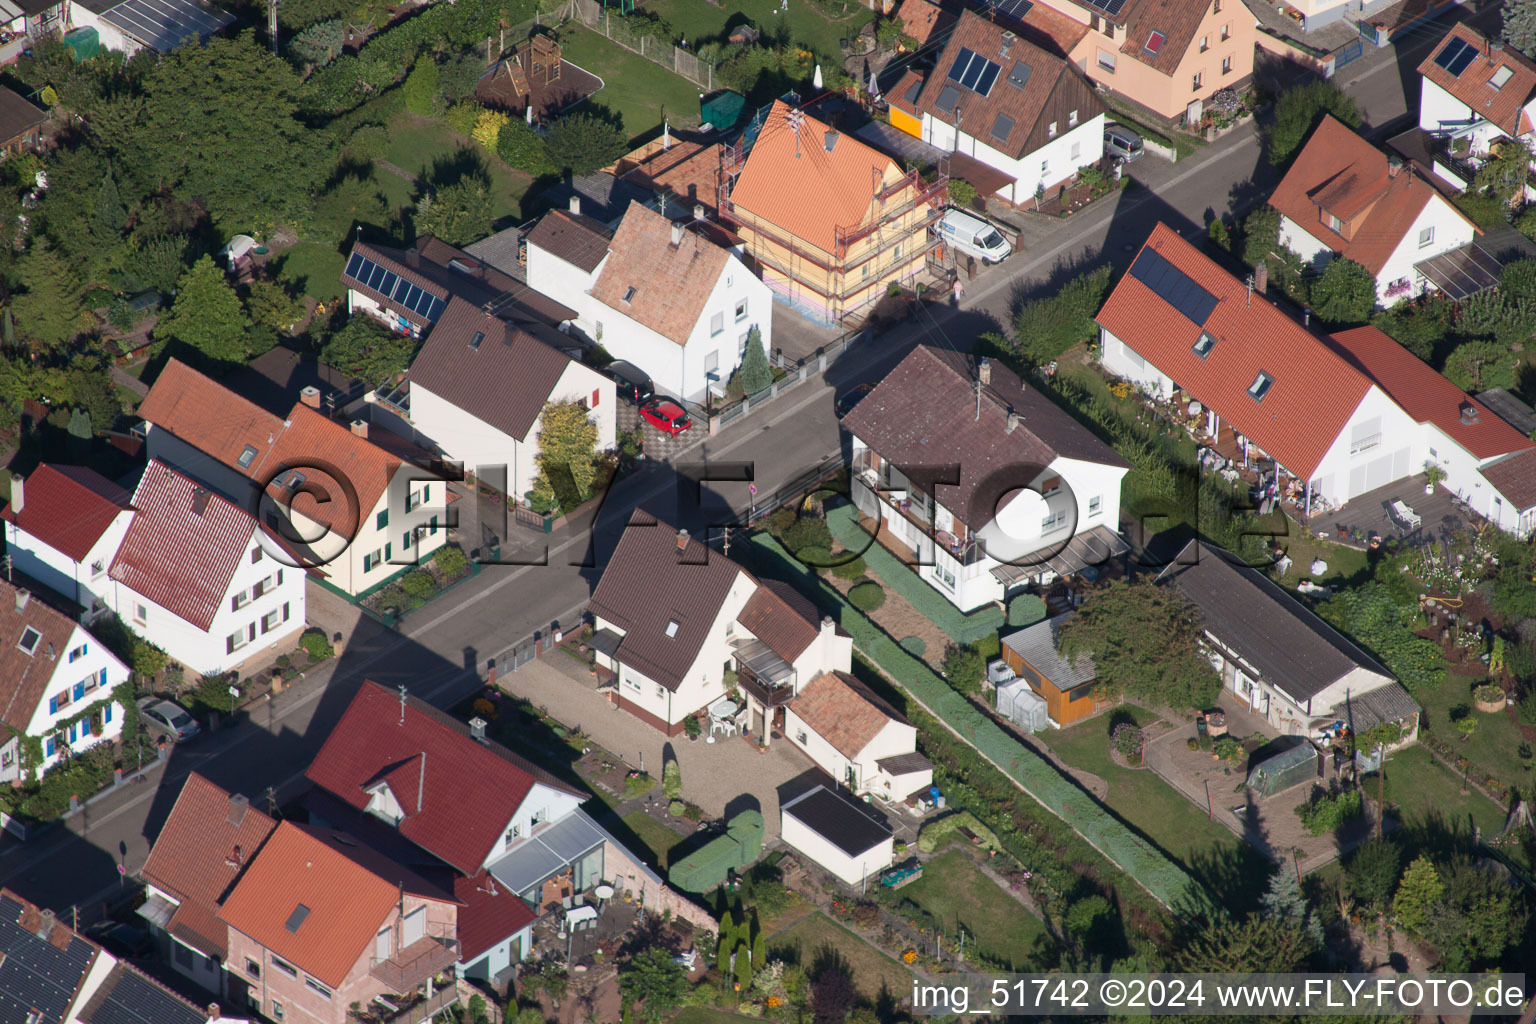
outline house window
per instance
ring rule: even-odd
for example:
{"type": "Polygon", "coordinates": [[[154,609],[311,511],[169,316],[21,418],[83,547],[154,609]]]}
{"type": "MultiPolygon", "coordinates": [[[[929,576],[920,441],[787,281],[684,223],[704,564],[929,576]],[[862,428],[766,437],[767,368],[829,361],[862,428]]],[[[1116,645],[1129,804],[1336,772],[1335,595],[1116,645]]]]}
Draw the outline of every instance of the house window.
{"type": "Polygon", "coordinates": [[[1075,163],[1081,159],[1081,141],[1075,140],[1071,144],[1070,159],[1075,163]]]}
{"type": "Polygon", "coordinates": [[[1343,223],[1341,219],[1328,212],[1325,216],[1326,222],[1331,229],[1337,233],[1342,233],[1343,223]]]}
{"type": "Polygon", "coordinates": [[[261,975],[261,968],[259,962],[252,958],[248,957],[245,960],[245,971],[248,976],[254,979],[259,979],[261,975]]]}
{"type": "Polygon", "coordinates": [[[1222,66],[1222,74],[1225,75],[1230,73],[1232,69],[1232,58],[1229,56],[1223,58],[1221,68],[1222,66]]]}
{"type": "Polygon", "coordinates": [[[293,978],[298,978],[297,968],[278,957],[272,956],[272,965],[283,973],[293,978]]]}
{"type": "Polygon", "coordinates": [[[104,564],[104,560],[97,560],[92,562],[91,567],[91,573],[93,577],[98,577],[104,573],[105,569],[104,564]]]}
{"type": "Polygon", "coordinates": [[[735,320],[740,321],[746,318],[748,313],[748,300],[742,299],[736,303],[735,310],[735,320]]]}
{"type": "Polygon", "coordinates": [[[1214,0],[1213,10],[1213,14],[1220,13],[1221,9],[1221,0],[1214,0]]]}
{"type": "Polygon", "coordinates": [[[655,684],[655,695],[657,698],[661,698],[665,696],[665,687],[661,684],[655,684]]]}
{"type": "Polygon", "coordinates": [[[193,968],[193,951],[189,948],[180,942],[173,940],[172,942],[175,961],[179,966],[189,970],[193,968]]]}
{"type": "Polygon", "coordinates": [[[429,533],[435,536],[438,530],[438,517],[435,513],[429,520],[429,533]]]}
{"type": "Polygon", "coordinates": [[[934,581],[940,584],[946,589],[953,591],[955,584],[955,578],[952,572],[937,564],[933,565],[933,577],[934,581]]]}
{"type": "Polygon", "coordinates": [[[1429,448],[1428,451],[1431,458],[1438,459],[1438,455],[1437,451],[1433,448],[1429,448]]]}
{"type": "Polygon", "coordinates": [[[237,461],[238,466],[242,469],[249,469],[258,453],[256,447],[249,445],[245,445],[237,461]]]}
{"type": "MultiPolygon", "coordinates": [[[[409,493],[407,497],[407,512],[412,511],[430,499],[430,485],[424,485],[419,491],[409,493]]],[[[594,395],[598,394],[594,391],[594,395]]]]}
{"type": "Polygon", "coordinates": [[[51,736],[45,740],[45,756],[50,757],[54,756],[56,749],[56,742],[55,737],[51,736]]]}
{"type": "Polygon", "coordinates": [[[1074,127],[1078,125],[1079,121],[1079,111],[1075,109],[1069,112],[1068,123],[1069,127],[1074,127]]]}
{"type": "Polygon", "coordinates": [[[283,1006],[278,1000],[273,999],[271,1003],[271,1010],[270,1015],[274,1021],[281,1022],[285,1019],[283,1006]]]}
{"type": "Polygon", "coordinates": [[[387,508],[378,512],[376,516],[376,529],[382,530],[387,528],[389,520],[389,513],[387,508]]]}
{"type": "Polygon", "coordinates": [[[750,339],[750,330],[741,333],[739,340],[739,345],[738,358],[743,357],[750,339]]]}
{"type": "Polygon", "coordinates": [[[506,831],[504,838],[504,845],[510,845],[516,839],[520,837],[521,833],[521,826],[515,824],[506,831]]]}
{"type": "Polygon", "coordinates": [[[1167,39],[1163,32],[1153,31],[1149,33],[1147,42],[1144,45],[1147,52],[1152,55],[1157,55],[1167,39]]]}
{"type": "Polygon", "coordinates": [[[1114,73],[1116,68],[1116,55],[1111,51],[1099,47],[1097,54],[1097,63],[1100,68],[1110,73],[1114,73]]]}
{"type": "Polygon", "coordinates": [[[1058,122],[1053,121],[1048,124],[1048,138],[1055,138],[1058,132],[1058,122]]]}
{"type": "Polygon", "coordinates": [[[382,560],[380,549],[373,552],[365,554],[363,562],[364,573],[371,572],[382,560]]]}
{"type": "Polygon", "coordinates": [[[711,335],[718,335],[723,331],[724,325],[724,314],[718,312],[712,315],[710,323],[710,329],[711,335]]]}
{"type": "Polygon", "coordinates": [[[637,678],[625,675],[625,684],[631,689],[638,693],[641,691],[641,685],[637,678]]]}
{"type": "Polygon", "coordinates": [[[68,662],[72,663],[86,655],[88,646],[83,644],[69,651],[68,658],[68,662]]]}
{"type": "Polygon", "coordinates": [[[1434,227],[1430,226],[1422,229],[1419,234],[1418,244],[1420,248],[1427,247],[1432,244],[1434,237],[1434,227]]]}
{"type": "Polygon", "coordinates": [[[406,531],[402,536],[402,549],[407,551],[412,547],[413,541],[413,531],[406,531]]]}
{"type": "Polygon", "coordinates": [[[861,279],[866,281],[870,278],[871,272],[870,264],[866,263],[862,266],[861,275],[861,279]]]}
{"type": "Polygon", "coordinates": [[[1041,482],[1041,494],[1047,497],[1058,492],[1061,488],[1062,483],[1060,477],[1052,477],[1041,482]]]}
{"type": "Polygon", "coordinates": [[[63,708],[68,706],[70,699],[69,691],[67,689],[50,698],[49,703],[49,713],[54,714],[63,708]]]}
{"type": "Polygon", "coordinates": [[[331,991],[312,977],[306,976],[305,981],[306,986],[327,1000],[331,1000],[332,996],[331,991]]]}
{"type": "Polygon", "coordinates": [[[1102,510],[1102,496],[1094,496],[1090,498],[1088,506],[1088,515],[1090,518],[1099,515],[1102,510]]]}
{"type": "Polygon", "coordinates": [[[1271,388],[1274,381],[1273,377],[1262,370],[1248,390],[1249,395],[1261,403],[1271,388]]]}
{"type": "Polygon", "coordinates": [[[392,559],[392,543],[386,542],[384,549],[384,558],[387,563],[392,559]]]}
{"type": "Polygon", "coordinates": [[[708,354],[705,359],[703,368],[706,375],[717,373],[719,364],[719,353],[716,351],[708,354]]]}
{"type": "Polygon", "coordinates": [[[243,590],[231,596],[231,605],[232,611],[237,611],[250,602],[251,598],[250,592],[243,590]]]}
{"type": "Polygon", "coordinates": [[[248,641],[246,635],[245,630],[241,629],[236,631],[228,636],[226,642],[226,652],[231,653],[245,646],[248,641]]]}
{"type": "Polygon", "coordinates": [[[796,742],[803,746],[807,744],[808,740],[807,732],[803,728],[796,731],[796,742]]]}
{"type": "Polygon", "coordinates": [[[18,644],[19,648],[30,656],[34,653],[41,639],[42,635],[35,627],[25,627],[18,644]]]}
{"type": "Polygon", "coordinates": [[[148,610],[145,604],[136,602],[134,606],[134,621],[141,625],[146,623],[148,610]]]}
{"type": "Polygon", "coordinates": [[[1060,527],[1065,525],[1066,521],[1066,514],[1065,509],[1051,513],[1042,520],[1041,534],[1052,532],[1060,527]]]}
{"type": "Polygon", "coordinates": [[[251,564],[256,564],[260,562],[263,556],[261,547],[258,545],[252,549],[250,559],[251,564]]]}
{"type": "Polygon", "coordinates": [[[542,808],[533,812],[530,820],[530,824],[535,826],[545,821],[547,817],[547,808],[542,808]]]}
{"type": "MultiPolygon", "coordinates": [[[[1230,38],[1230,23],[1222,26],[1220,33],[1220,40],[1224,42],[1230,38]]],[[[1219,3],[1218,5],[1218,12],[1219,10],[1219,3]]]]}
{"type": "Polygon", "coordinates": [[[1041,164],[1041,174],[1043,176],[1049,173],[1049,159],[1044,159],[1041,164]]]}
{"type": "Polygon", "coordinates": [[[1199,49],[1200,52],[1206,52],[1209,48],[1209,41],[1208,36],[1202,36],[1200,40],[1199,49]]]}
{"type": "Polygon", "coordinates": [[[1100,31],[1100,22],[1098,14],[1090,14],[1090,28],[1094,31],[1100,31]]]}
{"type": "Polygon", "coordinates": [[[265,634],[288,620],[289,614],[289,603],[284,603],[282,607],[271,611],[261,619],[261,632],[265,634]]]}
{"type": "Polygon", "coordinates": [[[1494,74],[1489,83],[1494,90],[1500,90],[1510,79],[1513,75],[1513,69],[1507,65],[1499,68],[1494,74]]]}
{"type": "Polygon", "coordinates": [[[1200,336],[1192,347],[1192,351],[1202,359],[1206,358],[1214,347],[1216,340],[1209,332],[1203,331],[1200,336]]]}
{"type": "Polygon", "coordinates": [[[1198,91],[1202,86],[1203,76],[1201,72],[1197,72],[1193,75],[1192,84],[1192,89],[1198,91]]]}

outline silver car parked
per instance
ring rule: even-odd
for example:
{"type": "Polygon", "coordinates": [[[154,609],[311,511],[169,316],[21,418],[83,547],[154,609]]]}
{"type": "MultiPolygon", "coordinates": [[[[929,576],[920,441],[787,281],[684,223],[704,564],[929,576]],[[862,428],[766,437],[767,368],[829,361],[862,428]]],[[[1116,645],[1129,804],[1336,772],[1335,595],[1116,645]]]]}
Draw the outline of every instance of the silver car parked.
{"type": "Polygon", "coordinates": [[[1132,162],[1140,158],[1145,152],[1143,139],[1136,132],[1117,124],[1110,124],[1104,129],[1103,142],[1106,155],[1119,158],[1125,162],[1132,162]]]}

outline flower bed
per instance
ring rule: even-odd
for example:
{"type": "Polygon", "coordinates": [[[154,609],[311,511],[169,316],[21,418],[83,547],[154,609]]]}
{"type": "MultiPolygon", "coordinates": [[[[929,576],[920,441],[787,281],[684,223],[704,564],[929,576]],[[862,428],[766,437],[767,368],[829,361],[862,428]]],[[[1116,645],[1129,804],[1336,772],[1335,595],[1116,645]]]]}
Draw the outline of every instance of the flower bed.
{"type": "Polygon", "coordinates": [[[447,545],[437,550],[426,564],[408,571],[364,599],[363,606],[381,617],[394,621],[422,607],[441,593],[479,571],[478,563],[470,563],[461,549],[453,545],[447,545]]]}

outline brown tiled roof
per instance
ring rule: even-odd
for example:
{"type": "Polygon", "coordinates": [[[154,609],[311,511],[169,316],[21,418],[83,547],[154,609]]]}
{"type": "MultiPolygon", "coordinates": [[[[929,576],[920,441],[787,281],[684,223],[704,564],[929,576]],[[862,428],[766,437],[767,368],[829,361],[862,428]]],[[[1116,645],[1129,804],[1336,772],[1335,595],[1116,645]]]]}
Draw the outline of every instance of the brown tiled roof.
{"type": "Polygon", "coordinates": [[[925,80],[924,76],[921,72],[908,68],[893,88],[884,97],[892,107],[917,117],[917,105],[925,80]]]}
{"type": "Polygon", "coordinates": [[[814,607],[796,606],[791,604],[780,587],[793,593],[792,589],[776,581],[762,581],[737,616],[737,622],[787,662],[792,663],[806,651],[821,631],[814,607]]]}
{"type": "Polygon", "coordinates": [[[29,595],[22,610],[16,608],[21,588],[0,580],[0,723],[24,734],[29,730],[35,713],[47,694],[48,687],[62,658],[67,655],[76,624],[71,618],[29,595]],[[30,655],[18,645],[25,630],[30,627],[42,634],[30,655]]]}
{"type": "Polygon", "coordinates": [[[1536,93],[1536,63],[1509,46],[1494,51],[1489,39],[1464,22],[1452,27],[1441,44],[1437,45],[1418,67],[1419,73],[1465,104],[1480,117],[1492,123],[1514,138],[1532,131],[1532,126],[1523,109],[1536,93]],[[1472,46],[1478,53],[1457,77],[1437,64],[1436,59],[1453,40],[1460,40],[1472,46]],[[1512,75],[1501,87],[1496,88],[1490,83],[1495,74],[1506,67],[1512,75]]]}
{"type": "Polygon", "coordinates": [[[589,601],[589,610],[625,630],[616,658],[674,691],[696,659],[732,586],[746,570],[692,537],[680,552],[678,531],[642,511],[635,510],[606,565],[589,601]],[[676,623],[675,636],[666,636],[669,623],[676,623]]]}
{"type": "Polygon", "coordinates": [[[826,135],[834,130],[815,118],[805,114],[798,135],[789,118],[792,108],[782,101],[774,101],[729,198],[733,205],[767,223],[826,252],[836,253],[838,229],[851,229],[870,221],[877,191],[901,178],[902,172],[892,159],[850,135],[837,132],[831,153],[826,148],[826,135]]]}
{"type": "Polygon", "coordinates": [[[976,530],[995,519],[999,471],[1020,465],[1046,467],[1058,456],[1127,469],[1128,463],[1037,389],[1026,385],[1012,372],[993,360],[987,396],[976,416],[976,363],[969,355],[925,345],[913,349],[843,420],[842,426],[883,458],[910,470],[917,486],[932,493],[932,484],[946,484],[937,499],[976,530]],[[958,473],[939,470],[936,480],[920,481],[919,467],[933,467],[958,465],[958,473]],[[1007,429],[1009,409],[1022,417],[1012,434],[1007,429]]]}
{"type": "Polygon", "coordinates": [[[37,107],[10,88],[0,86],[0,143],[10,141],[43,123],[47,117],[46,112],[37,107]]]}
{"type": "MultiPolygon", "coordinates": [[[[290,499],[293,511],[344,536],[353,536],[362,520],[371,514],[387,491],[391,479],[404,462],[401,456],[301,403],[295,405],[269,457],[261,464],[259,480],[270,478],[269,494],[281,505],[290,499]],[[324,485],[326,501],[320,502],[315,494],[303,490],[286,496],[279,479],[285,469],[298,469],[310,480],[324,485]],[[338,486],[330,486],[318,477],[335,476],[338,486]],[[350,493],[355,493],[357,509],[350,509],[350,493]]],[[[388,430],[379,429],[380,439],[391,444],[388,430]]]]}
{"type": "Polygon", "coordinates": [[[924,46],[955,23],[955,16],[929,0],[904,0],[896,13],[896,17],[905,33],[915,39],[919,46],[924,46]]]}
{"type": "Polygon", "coordinates": [[[813,730],[847,758],[855,759],[890,721],[905,724],[905,719],[893,708],[878,697],[862,683],[847,673],[832,671],[819,674],[788,704],[789,708],[813,730]]]}
{"type": "MultiPolygon", "coordinates": [[[[519,441],[528,436],[560,378],[572,359],[541,339],[544,329],[536,325],[514,326],[457,298],[452,299],[407,373],[413,386],[425,389],[519,441]],[[476,349],[470,346],[476,333],[484,336],[476,349]]],[[[557,333],[551,341],[563,338],[557,333]]]]}
{"type": "Polygon", "coordinates": [[[680,345],[686,344],[699,320],[728,261],[730,252],[677,224],[678,242],[673,244],[674,225],[670,220],[636,202],[630,204],[610,243],[609,256],[591,290],[593,298],[680,345]]]}
{"type": "Polygon", "coordinates": [[[9,503],[0,509],[0,518],[16,524],[19,529],[51,546],[76,562],[82,561],[120,513],[131,510],[128,492],[87,467],[41,464],[24,480],[24,507],[18,514],[9,503]]]}
{"type": "Polygon", "coordinates": [[[1058,113],[1058,106],[1078,110],[1080,124],[1091,119],[1104,110],[1091,87],[1068,62],[971,11],[964,12],[917,100],[917,111],[951,126],[960,120],[961,130],[1015,160],[1049,142],[1047,121],[1056,121],[1061,134],[1071,129],[1066,112],[1058,113]],[[950,68],[962,57],[965,49],[992,61],[1000,69],[986,97],[950,81],[950,68]],[[938,101],[947,91],[958,100],[946,110],[938,101]],[[1005,40],[1006,32],[1015,36],[1005,40]]]}
{"type": "Polygon", "coordinates": [[[1480,474],[1507,499],[1518,512],[1536,507],[1536,450],[1527,450],[1483,468],[1480,474]]]}
{"type": "MultiPolygon", "coordinates": [[[[419,240],[413,249],[405,250],[357,242],[352,253],[361,254],[446,302],[450,296],[457,295],[477,306],[492,305],[497,314],[509,319],[526,319],[530,316],[552,325],[576,318],[577,312],[530,288],[523,282],[460,249],[429,235],[419,240]]],[[[431,328],[425,318],[372,288],[344,278],[345,283],[423,328],[431,328]]]]}
{"type": "Polygon", "coordinates": [[[1088,26],[1041,3],[1034,3],[1026,12],[1022,19],[1002,17],[1003,22],[1013,22],[1029,40],[1046,50],[1066,58],[1088,32],[1088,26]]]}
{"type": "Polygon", "coordinates": [[[211,456],[224,465],[242,473],[248,472],[239,466],[239,459],[247,444],[257,449],[251,468],[260,464],[283,429],[283,420],[236,394],[177,359],[170,358],[136,412],[139,417],[211,456]]]}
{"type": "Polygon", "coordinates": [[[626,181],[659,191],[665,191],[689,204],[700,203],[712,217],[717,210],[722,147],[717,143],[703,143],[679,140],[664,148],[658,140],[619,160],[618,169],[626,181]]]}
{"type": "Polygon", "coordinates": [[[1121,52],[1165,75],[1173,75],[1193,44],[1196,32],[1211,6],[1201,0],[1132,0],[1126,6],[1118,23],[1126,27],[1127,37],[1121,48],[1121,52]],[[1154,54],[1146,48],[1154,33],[1160,33],[1165,39],[1154,54]]]}
{"type": "Polygon", "coordinates": [[[339,832],[282,822],[238,882],[220,910],[220,918],[231,927],[332,988],[339,986],[360,958],[367,953],[377,932],[396,909],[399,890],[448,903],[452,899],[405,867],[393,864],[339,832]],[[299,921],[292,930],[287,925],[297,917],[299,921]],[[308,913],[295,914],[302,906],[308,913]]]}
{"type": "Polygon", "coordinates": [[[1153,231],[1137,260],[1148,254],[1160,257],[1216,301],[1203,324],[1194,323],[1132,273],[1125,273],[1098,314],[1097,322],[1296,476],[1308,480],[1372,386],[1372,382],[1319,338],[1261,296],[1249,296],[1247,286],[1161,222],[1153,231]],[[1274,380],[1261,403],[1247,393],[1262,371],[1274,380]],[[1204,329],[1217,340],[1204,359],[1192,351],[1204,329]]]}
{"type": "Polygon", "coordinates": [[[1429,202],[1439,202],[1460,216],[1411,166],[1392,174],[1385,154],[1329,114],[1319,125],[1269,199],[1272,206],[1332,250],[1364,266],[1374,274],[1379,273],[1429,202]],[[1333,215],[1343,222],[1342,234],[1333,230],[1324,217],[1333,215]]]}
{"type": "Polygon", "coordinates": [[[613,232],[598,221],[562,210],[554,210],[545,214],[527,235],[527,242],[589,273],[596,269],[606,254],[613,232]]]}
{"type": "Polygon", "coordinates": [[[227,954],[227,927],[217,917],[219,905],[276,827],[276,822],[242,797],[233,796],[196,772],[190,773],[141,870],[144,880],[180,901],[167,926],[171,932],[208,955],[224,959],[227,954]]]}

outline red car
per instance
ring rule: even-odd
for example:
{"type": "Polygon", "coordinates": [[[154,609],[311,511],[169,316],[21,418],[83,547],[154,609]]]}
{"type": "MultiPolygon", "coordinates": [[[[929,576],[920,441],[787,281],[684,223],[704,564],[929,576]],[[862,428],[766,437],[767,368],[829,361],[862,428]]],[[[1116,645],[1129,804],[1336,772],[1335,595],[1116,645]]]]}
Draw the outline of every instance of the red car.
{"type": "Polygon", "coordinates": [[[673,401],[662,399],[653,399],[645,404],[640,411],[641,417],[648,423],[667,434],[674,436],[681,434],[692,426],[691,421],[682,407],[673,401]]]}

